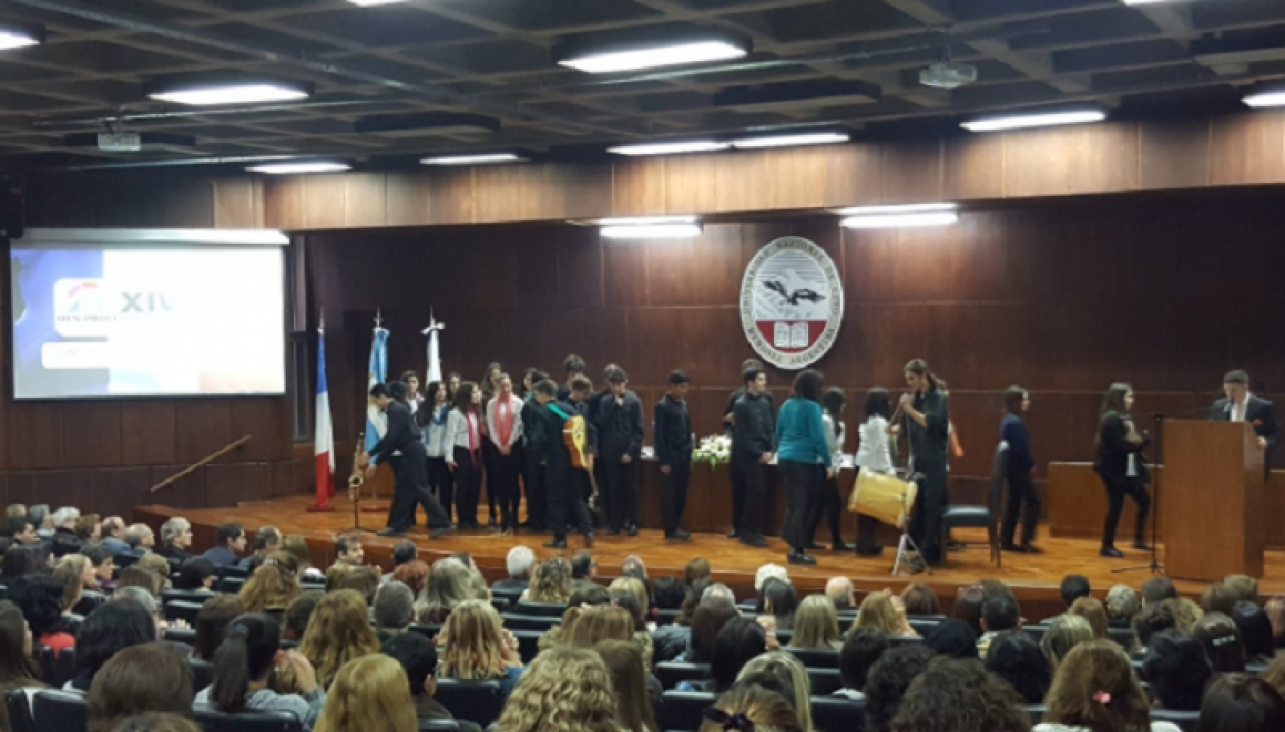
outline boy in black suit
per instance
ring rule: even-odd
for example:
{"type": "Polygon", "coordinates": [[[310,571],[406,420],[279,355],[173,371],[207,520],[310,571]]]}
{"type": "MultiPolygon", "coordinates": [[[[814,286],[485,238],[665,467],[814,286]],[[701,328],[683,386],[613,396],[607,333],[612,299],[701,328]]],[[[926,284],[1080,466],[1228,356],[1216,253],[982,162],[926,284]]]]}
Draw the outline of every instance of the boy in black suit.
{"type": "Polygon", "coordinates": [[[578,411],[568,403],[556,401],[558,385],[550,379],[544,379],[536,385],[535,401],[539,408],[538,415],[540,425],[536,447],[543,460],[549,495],[549,519],[554,539],[543,546],[550,548],[566,548],[566,528],[569,519],[581,528],[586,547],[593,545],[593,531],[587,507],[580,489],[580,483],[573,474],[577,469],[572,464],[570,451],[563,441],[564,422],[578,411]]]}
{"type": "Polygon", "coordinates": [[[617,535],[623,530],[631,537],[637,535],[640,518],[638,501],[643,435],[643,405],[634,392],[627,390],[628,377],[624,370],[616,365],[605,373],[611,391],[601,397],[596,411],[599,451],[606,480],[609,535],[617,535]]]}
{"type": "MultiPolygon", "coordinates": [[[[1253,395],[1249,390],[1249,376],[1245,370],[1232,370],[1225,375],[1223,386],[1226,398],[1216,401],[1212,408],[1211,417],[1214,421],[1246,422],[1252,425],[1258,437],[1259,447],[1269,451],[1276,446],[1278,435],[1278,428],[1273,403],[1253,395]]],[[[1269,462],[1265,455],[1265,468],[1269,462]]]]}

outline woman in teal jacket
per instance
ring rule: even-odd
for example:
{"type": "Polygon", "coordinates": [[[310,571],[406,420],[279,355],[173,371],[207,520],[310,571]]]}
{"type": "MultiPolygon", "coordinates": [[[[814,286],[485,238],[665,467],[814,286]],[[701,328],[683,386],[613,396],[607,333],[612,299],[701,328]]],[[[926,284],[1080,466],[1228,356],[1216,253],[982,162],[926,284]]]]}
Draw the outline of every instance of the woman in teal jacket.
{"type": "Polygon", "coordinates": [[[799,373],[795,380],[793,393],[781,408],[776,424],[777,457],[787,498],[787,506],[783,536],[790,548],[786,558],[790,564],[815,565],[817,560],[806,553],[812,531],[820,517],[825,480],[834,475],[834,464],[825,435],[820,403],[824,378],[818,370],[808,369],[799,373]]]}

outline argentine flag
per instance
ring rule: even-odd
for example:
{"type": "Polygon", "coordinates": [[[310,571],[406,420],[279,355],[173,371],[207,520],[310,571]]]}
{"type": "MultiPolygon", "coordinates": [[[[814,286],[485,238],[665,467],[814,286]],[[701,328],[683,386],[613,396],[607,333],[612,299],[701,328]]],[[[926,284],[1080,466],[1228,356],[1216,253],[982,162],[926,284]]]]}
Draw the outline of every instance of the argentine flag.
{"type": "Polygon", "coordinates": [[[368,365],[367,404],[367,422],[365,436],[365,448],[368,453],[387,432],[387,416],[374,403],[368,392],[376,383],[385,383],[387,376],[387,340],[389,336],[388,330],[378,326],[373,329],[372,343],[368,365]]]}

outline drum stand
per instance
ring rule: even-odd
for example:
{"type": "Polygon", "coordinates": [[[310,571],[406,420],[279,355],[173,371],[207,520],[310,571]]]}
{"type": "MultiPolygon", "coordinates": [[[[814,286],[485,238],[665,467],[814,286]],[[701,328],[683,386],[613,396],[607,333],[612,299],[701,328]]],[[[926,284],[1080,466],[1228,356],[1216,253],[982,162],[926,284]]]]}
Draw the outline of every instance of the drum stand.
{"type": "Polygon", "coordinates": [[[905,519],[902,524],[897,553],[891,575],[911,575],[916,574],[916,565],[923,568],[931,577],[932,569],[923,559],[917,545],[909,533],[908,529],[910,521],[908,507],[903,494],[903,515],[905,519]]]}

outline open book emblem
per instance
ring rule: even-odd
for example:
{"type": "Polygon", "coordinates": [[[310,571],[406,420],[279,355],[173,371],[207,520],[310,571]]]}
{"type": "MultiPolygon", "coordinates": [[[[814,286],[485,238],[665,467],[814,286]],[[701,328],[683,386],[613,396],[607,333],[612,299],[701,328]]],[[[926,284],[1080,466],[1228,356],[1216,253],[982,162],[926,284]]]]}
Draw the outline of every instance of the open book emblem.
{"type": "Polygon", "coordinates": [[[799,237],[784,237],[772,241],[757,253],[746,269],[741,288],[741,314],[743,330],[757,353],[776,366],[789,369],[801,369],[818,360],[834,344],[843,312],[843,290],[837,268],[828,254],[813,242],[799,237]]]}

